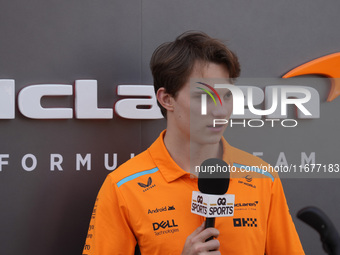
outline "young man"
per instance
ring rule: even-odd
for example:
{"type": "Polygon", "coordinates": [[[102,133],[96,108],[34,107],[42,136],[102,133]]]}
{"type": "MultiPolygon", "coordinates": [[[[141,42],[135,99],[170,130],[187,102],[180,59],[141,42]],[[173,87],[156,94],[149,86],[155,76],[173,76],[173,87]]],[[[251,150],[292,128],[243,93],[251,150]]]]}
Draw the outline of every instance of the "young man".
{"type": "Polygon", "coordinates": [[[198,166],[206,158],[219,158],[239,170],[248,166],[269,166],[264,161],[229,145],[223,137],[226,125],[213,126],[213,119],[229,119],[232,112],[232,93],[227,89],[216,89],[222,103],[215,105],[212,101],[207,102],[207,114],[202,116],[201,109],[202,89],[209,89],[209,79],[217,79],[227,84],[239,76],[240,68],[237,58],[225,45],[203,33],[185,33],[172,42],[161,45],[153,54],[150,65],[154,79],[155,90],[160,108],[167,121],[167,128],[148,149],[122,165],[107,177],[97,197],[83,254],[93,255],[124,254],[134,254],[136,243],[140,248],[141,254],[208,254],[287,255],[304,254],[287,206],[280,179],[274,174],[265,175],[256,172],[246,173],[241,171],[232,174],[228,192],[235,195],[235,209],[233,217],[216,218],[216,227],[204,229],[204,218],[190,213],[192,191],[198,190],[196,176],[192,174],[193,166],[198,166]],[[212,236],[216,237],[209,241],[205,240],[212,236]]]}

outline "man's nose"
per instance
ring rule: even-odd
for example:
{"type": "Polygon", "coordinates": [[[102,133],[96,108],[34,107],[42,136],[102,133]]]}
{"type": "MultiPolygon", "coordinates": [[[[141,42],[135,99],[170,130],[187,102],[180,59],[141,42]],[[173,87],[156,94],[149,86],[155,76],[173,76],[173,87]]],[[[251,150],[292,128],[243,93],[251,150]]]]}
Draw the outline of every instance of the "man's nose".
{"type": "Polygon", "coordinates": [[[218,104],[213,107],[212,106],[211,113],[214,118],[225,118],[231,114],[230,111],[231,111],[231,107],[226,106],[228,105],[222,105],[218,104]]]}

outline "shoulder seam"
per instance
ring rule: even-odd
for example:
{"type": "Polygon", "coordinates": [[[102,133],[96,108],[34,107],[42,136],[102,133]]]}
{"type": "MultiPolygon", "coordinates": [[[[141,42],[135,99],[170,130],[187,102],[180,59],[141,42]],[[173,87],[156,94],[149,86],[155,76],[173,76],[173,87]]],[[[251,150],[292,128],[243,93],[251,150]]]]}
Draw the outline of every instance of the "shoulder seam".
{"type": "Polygon", "coordinates": [[[158,167],[156,167],[148,170],[144,170],[140,172],[135,173],[122,179],[116,183],[118,188],[125,183],[135,179],[141,176],[154,173],[158,171],[159,170],[158,167]]]}

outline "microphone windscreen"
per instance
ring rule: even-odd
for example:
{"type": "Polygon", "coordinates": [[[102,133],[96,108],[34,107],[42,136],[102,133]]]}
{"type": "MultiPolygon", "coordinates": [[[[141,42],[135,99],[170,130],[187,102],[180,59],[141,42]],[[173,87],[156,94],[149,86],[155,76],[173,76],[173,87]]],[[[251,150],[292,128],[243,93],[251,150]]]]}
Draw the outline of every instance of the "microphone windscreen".
{"type": "Polygon", "coordinates": [[[229,187],[230,177],[230,173],[228,164],[224,161],[220,159],[216,158],[211,158],[206,160],[201,164],[200,169],[198,176],[198,185],[199,191],[206,194],[221,195],[226,193],[229,187]]]}

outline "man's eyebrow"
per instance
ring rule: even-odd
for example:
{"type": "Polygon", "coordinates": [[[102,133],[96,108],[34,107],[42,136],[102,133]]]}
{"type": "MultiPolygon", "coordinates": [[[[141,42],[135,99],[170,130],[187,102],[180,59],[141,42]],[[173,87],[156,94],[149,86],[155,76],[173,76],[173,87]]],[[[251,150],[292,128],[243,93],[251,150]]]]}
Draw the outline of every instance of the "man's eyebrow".
{"type": "Polygon", "coordinates": [[[191,91],[195,94],[201,94],[205,93],[205,92],[199,89],[195,88],[195,90],[191,91]]]}

